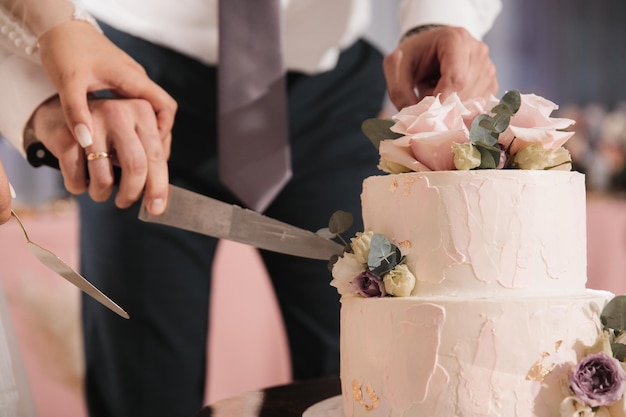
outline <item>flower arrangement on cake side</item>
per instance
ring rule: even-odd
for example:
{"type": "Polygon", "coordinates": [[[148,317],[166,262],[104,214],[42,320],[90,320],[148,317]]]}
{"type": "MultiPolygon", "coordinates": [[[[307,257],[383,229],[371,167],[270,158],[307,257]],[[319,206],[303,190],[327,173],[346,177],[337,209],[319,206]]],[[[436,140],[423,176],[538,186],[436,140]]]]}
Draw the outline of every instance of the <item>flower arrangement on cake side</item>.
{"type": "Polygon", "coordinates": [[[565,397],[560,406],[561,417],[626,417],[626,405],[624,396],[626,385],[626,334],[626,296],[616,296],[604,308],[601,315],[603,329],[594,345],[588,348],[583,356],[568,372],[564,385],[564,391],[565,397]]]}
{"type": "MultiPolygon", "coordinates": [[[[362,124],[363,131],[378,149],[380,156],[379,168],[390,175],[411,172],[487,169],[572,170],[572,163],[569,151],[563,146],[575,133],[563,130],[574,124],[574,120],[549,116],[559,107],[554,103],[536,94],[522,94],[515,89],[504,94],[500,100],[495,98],[461,101],[457,94],[452,94],[442,102],[439,96],[427,96],[417,104],[402,109],[390,119],[368,119],[362,124]]],[[[373,231],[359,232],[347,243],[342,256],[331,259],[332,280],[331,285],[336,287],[340,295],[359,295],[365,297],[410,296],[415,287],[417,279],[406,265],[400,249],[384,236],[373,231]]],[[[329,227],[317,232],[328,237],[338,237],[351,226],[351,217],[347,220],[344,212],[332,218],[329,227]]]]}

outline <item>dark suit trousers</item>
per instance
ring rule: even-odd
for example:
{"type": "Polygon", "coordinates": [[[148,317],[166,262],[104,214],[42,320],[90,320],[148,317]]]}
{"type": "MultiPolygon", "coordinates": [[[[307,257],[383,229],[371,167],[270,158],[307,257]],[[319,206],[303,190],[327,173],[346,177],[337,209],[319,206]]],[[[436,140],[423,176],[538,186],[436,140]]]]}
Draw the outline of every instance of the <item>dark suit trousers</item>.
{"type": "MultiPolygon", "coordinates": [[[[86,361],[86,393],[90,416],[125,417],[189,417],[202,406],[205,375],[208,318],[212,264],[217,241],[212,238],[137,220],[138,206],[120,211],[112,202],[94,203],[86,196],[80,196],[81,271],[97,286],[130,312],[131,320],[122,319],[87,297],[83,298],[83,320],[86,361]]],[[[362,229],[360,217],[360,195],[363,178],[377,174],[378,153],[359,128],[363,120],[377,115],[382,106],[385,88],[381,65],[382,56],[370,44],[360,41],[344,52],[335,70],[313,76],[289,73],[289,119],[294,177],[265,213],[269,216],[311,231],[327,226],[331,213],[340,209],[355,214],[355,225],[345,238],[362,229]]],[[[172,183],[228,202],[240,204],[219,182],[217,174],[216,143],[216,70],[192,59],[103,26],[107,35],[143,65],[151,77],[171,94],[179,104],[173,134],[170,173],[172,183]]],[[[294,379],[304,379],[339,373],[339,296],[329,284],[331,277],[326,262],[264,252],[262,256],[272,280],[287,331],[294,379]]]]}

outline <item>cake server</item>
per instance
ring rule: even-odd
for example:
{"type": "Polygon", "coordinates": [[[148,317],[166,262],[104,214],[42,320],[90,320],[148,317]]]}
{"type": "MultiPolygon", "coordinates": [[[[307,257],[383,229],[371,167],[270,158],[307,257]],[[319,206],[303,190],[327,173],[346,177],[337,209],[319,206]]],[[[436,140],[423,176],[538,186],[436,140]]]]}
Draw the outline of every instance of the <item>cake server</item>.
{"type": "Polygon", "coordinates": [[[214,237],[247,244],[259,248],[286,254],[313,259],[328,260],[334,255],[338,255],[343,252],[344,246],[338,243],[309,231],[279,221],[253,211],[199,194],[170,184],[168,203],[165,211],[162,215],[154,216],[148,213],[143,202],[139,214],[139,220],[166,225],[214,237]]]}
{"type": "MultiPolygon", "coordinates": [[[[139,214],[139,220],[174,227],[218,238],[246,244],[262,249],[311,259],[330,260],[331,256],[343,253],[344,246],[314,233],[279,221],[250,210],[202,195],[170,184],[168,203],[165,212],[159,216],[153,216],[148,213],[143,202],[139,214]]],[[[33,167],[46,166],[59,169],[58,159],[40,142],[36,142],[27,148],[27,159],[33,167]]],[[[114,167],[115,180],[119,182],[120,172],[118,167],[114,167]]]]}
{"type": "Polygon", "coordinates": [[[21,220],[15,212],[11,210],[12,216],[16,219],[24,234],[29,249],[39,261],[53,271],[60,275],[90,296],[108,308],[122,317],[129,319],[129,314],[94,286],[85,278],[75,271],[56,255],[50,251],[31,241],[25,228],[21,220]]]}

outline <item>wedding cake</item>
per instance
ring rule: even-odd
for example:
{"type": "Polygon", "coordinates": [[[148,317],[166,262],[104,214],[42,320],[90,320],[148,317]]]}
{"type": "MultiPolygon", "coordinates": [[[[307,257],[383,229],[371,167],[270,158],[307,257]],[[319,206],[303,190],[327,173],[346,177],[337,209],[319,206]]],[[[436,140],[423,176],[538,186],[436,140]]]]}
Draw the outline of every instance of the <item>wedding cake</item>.
{"type": "Polygon", "coordinates": [[[621,333],[603,311],[614,295],[586,289],[586,209],[584,175],[571,170],[569,154],[563,145],[573,133],[564,131],[574,121],[549,117],[557,105],[537,95],[521,95],[515,91],[507,93],[501,100],[461,102],[455,94],[443,101],[431,96],[414,106],[401,110],[388,125],[369,126],[370,134],[381,154],[380,168],[389,174],[368,178],[363,182],[362,207],[365,230],[352,238],[346,252],[333,264],[333,284],[341,295],[341,403],[345,417],[492,417],[625,416],[623,356],[613,352],[621,333]],[[372,136],[388,133],[380,143],[372,136]]]}

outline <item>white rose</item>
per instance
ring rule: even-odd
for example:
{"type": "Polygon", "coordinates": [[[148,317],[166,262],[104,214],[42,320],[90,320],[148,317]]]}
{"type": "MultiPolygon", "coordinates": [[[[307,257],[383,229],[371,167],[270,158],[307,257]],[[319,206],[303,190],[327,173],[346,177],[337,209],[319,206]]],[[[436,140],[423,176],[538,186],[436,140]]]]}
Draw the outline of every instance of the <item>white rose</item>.
{"type": "Polygon", "coordinates": [[[562,401],[560,405],[560,417],[594,417],[595,414],[590,407],[585,404],[580,400],[576,397],[572,396],[568,396],[562,401]]]}
{"type": "Polygon", "coordinates": [[[513,166],[520,169],[537,170],[550,169],[570,171],[572,169],[571,160],[571,156],[568,150],[562,147],[554,149],[546,149],[539,143],[533,143],[518,151],[513,158],[513,166]]]}
{"type": "Polygon", "coordinates": [[[411,272],[405,264],[398,265],[386,274],[383,279],[384,286],[387,293],[394,296],[403,297],[410,296],[413,289],[414,289],[416,282],[416,278],[411,272]]]}
{"type": "Polygon", "coordinates": [[[362,270],[367,266],[372,236],[375,234],[372,230],[367,232],[357,232],[355,237],[351,238],[351,247],[353,252],[356,257],[357,261],[362,265],[362,270]]]}
{"type": "Polygon", "coordinates": [[[481,162],[481,154],[479,150],[470,142],[463,143],[452,143],[452,147],[454,154],[454,164],[457,170],[470,170],[479,166],[481,162]]]}
{"type": "Polygon", "coordinates": [[[332,272],[333,279],[331,280],[330,285],[336,288],[339,294],[343,296],[350,293],[350,282],[364,270],[363,265],[359,263],[355,255],[350,253],[344,253],[344,255],[338,259],[336,263],[333,265],[332,272]]]}

